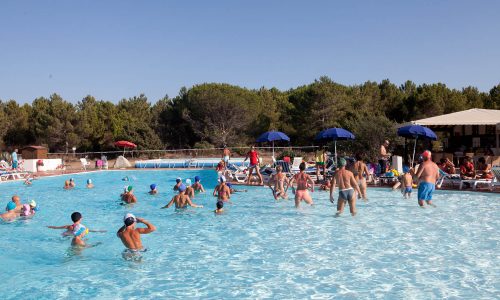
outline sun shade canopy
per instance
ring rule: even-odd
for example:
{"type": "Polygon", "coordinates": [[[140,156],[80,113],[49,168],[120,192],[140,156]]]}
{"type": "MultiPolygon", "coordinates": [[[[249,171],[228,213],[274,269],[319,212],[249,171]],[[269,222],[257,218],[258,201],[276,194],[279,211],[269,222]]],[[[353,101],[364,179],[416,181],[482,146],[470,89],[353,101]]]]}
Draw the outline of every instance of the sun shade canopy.
{"type": "Polygon", "coordinates": [[[463,125],[495,125],[500,123],[500,110],[486,109],[478,109],[476,108],[467,110],[424,119],[412,121],[411,123],[426,126],[430,126],[463,125]]]}

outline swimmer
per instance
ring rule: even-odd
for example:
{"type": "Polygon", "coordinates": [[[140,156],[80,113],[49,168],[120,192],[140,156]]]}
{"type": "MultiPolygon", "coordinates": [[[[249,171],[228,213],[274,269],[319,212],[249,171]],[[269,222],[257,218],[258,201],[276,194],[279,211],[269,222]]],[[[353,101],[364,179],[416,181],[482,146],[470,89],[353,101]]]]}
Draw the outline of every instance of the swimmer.
{"type": "Polygon", "coordinates": [[[199,182],[201,182],[201,178],[199,176],[195,176],[195,182],[192,186],[192,187],[195,191],[196,192],[205,192],[203,185],[199,182]]]}
{"type": "Polygon", "coordinates": [[[9,222],[15,220],[18,216],[19,218],[20,213],[16,212],[16,205],[13,201],[9,202],[6,208],[6,212],[2,214],[0,214],[0,218],[4,220],[9,222]]]}
{"type": "Polygon", "coordinates": [[[37,211],[39,210],[39,206],[38,208],[36,201],[35,200],[31,200],[29,203],[30,207],[33,212],[33,214],[37,211]]]}
{"type": "MultiPolygon", "coordinates": [[[[9,204],[12,203],[15,205],[15,212],[20,214],[22,206],[20,199],[20,197],[16,195],[15,195],[11,197],[11,202],[9,202],[9,204]]],[[[6,209],[7,211],[7,206],[6,209]]]]}
{"type": "Polygon", "coordinates": [[[224,212],[223,205],[224,207],[224,202],[222,201],[217,201],[216,206],[216,210],[214,210],[214,213],[218,214],[222,214],[224,212]]]}
{"type": "Polygon", "coordinates": [[[219,182],[220,182],[215,188],[213,192],[213,196],[217,196],[217,199],[226,202],[230,201],[230,197],[231,193],[230,189],[226,184],[226,179],[223,175],[219,177],[219,182]]]}
{"type": "Polygon", "coordinates": [[[435,189],[435,185],[439,177],[439,168],[431,159],[431,153],[428,149],[422,153],[423,160],[418,169],[416,175],[419,181],[418,190],[418,203],[420,207],[424,208],[424,201],[429,205],[435,207],[432,203],[432,196],[435,189]]]}
{"type": "Polygon", "coordinates": [[[297,180],[297,189],[295,193],[295,207],[298,208],[302,200],[306,202],[307,204],[312,205],[314,204],[311,196],[308,191],[308,187],[311,186],[311,192],[314,192],[314,182],[309,175],[304,172],[306,167],[305,162],[301,162],[299,166],[299,173],[295,174],[288,183],[286,191],[291,185],[293,188],[293,182],[297,180]],[[307,184],[310,183],[310,185],[307,184]]]}
{"type": "Polygon", "coordinates": [[[69,180],[66,180],[64,184],[64,189],[68,190],[73,188],[73,185],[72,187],[69,180]]]}
{"type": "Polygon", "coordinates": [[[191,178],[190,180],[189,178],[185,180],[186,189],[185,194],[191,198],[194,198],[195,194],[195,192],[191,185],[191,178]]]}
{"type": "Polygon", "coordinates": [[[173,188],[174,191],[177,191],[179,187],[182,183],[182,179],[179,177],[176,178],[176,183],[173,188]]]}
{"type": "Polygon", "coordinates": [[[413,184],[413,168],[409,168],[411,169],[403,175],[403,183],[401,189],[401,190],[405,199],[409,199],[411,196],[413,184]]]}
{"type": "Polygon", "coordinates": [[[35,211],[31,208],[30,204],[23,204],[21,210],[20,216],[23,217],[29,217],[34,215],[35,213],[35,211]]]}
{"type": "Polygon", "coordinates": [[[129,181],[129,177],[127,176],[126,176],[122,178],[122,181],[129,181]]]}
{"type": "Polygon", "coordinates": [[[142,251],[144,250],[141,239],[140,234],[148,234],[156,230],[155,226],[144,219],[136,217],[129,213],[124,216],[124,224],[117,232],[117,237],[120,238],[123,244],[129,251],[136,252],[142,251]],[[136,228],[134,224],[141,223],[145,224],[148,228],[136,228]]]}
{"type": "Polygon", "coordinates": [[[338,182],[339,188],[339,194],[337,206],[337,211],[336,216],[342,214],[345,206],[345,202],[349,203],[350,212],[352,216],[356,216],[356,191],[360,196],[361,192],[358,183],[353,173],[345,168],[347,161],[343,158],[339,158],[339,168],[336,172],[333,178],[331,183],[330,194],[330,202],[334,203],[333,192],[338,182]]]}
{"type": "Polygon", "coordinates": [[[288,179],[287,179],[285,174],[282,171],[282,166],[278,165],[276,168],[276,174],[273,174],[270,179],[268,183],[268,184],[271,189],[273,193],[274,199],[277,200],[280,198],[283,199],[288,199],[288,195],[286,194],[284,186],[285,186],[285,183],[288,183],[288,179]],[[271,186],[274,185],[274,188],[271,186]]]}
{"type": "Polygon", "coordinates": [[[136,197],[133,193],[133,186],[127,186],[125,189],[123,194],[121,194],[122,201],[123,201],[130,204],[131,203],[135,203],[137,202],[137,198],[136,197]]]}
{"type": "Polygon", "coordinates": [[[66,236],[73,236],[72,242],[72,246],[86,247],[84,246],[86,245],[82,238],[90,232],[81,222],[83,218],[82,217],[81,213],[77,212],[73,212],[71,215],[71,219],[74,223],[70,225],[56,226],[47,226],[48,228],[53,229],[66,229],[66,231],[61,235],[66,236]]]}
{"type": "Polygon", "coordinates": [[[89,189],[93,188],[94,186],[91,179],[87,179],[87,183],[86,187],[89,189]]]}
{"type": "Polygon", "coordinates": [[[25,185],[31,186],[32,184],[33,178],[32,178],[28,176],[25,180],[24,182],[24,186],[25,185]]]}
{"type": "Polygon", "coordinates": [[[176,209],[185,208],[189,206],[196,208],[203,208],[203,205],[198,205],[192,202],[190,198],[185,194],[186,188],[185,184],[181,184],[178,189],[178,195],[173,196],[171,200],[168,204],[163,207],[161,207],[162,209],[171,207],[174,203],[176,208],[176,209]]]}
{"type": "Polygon", "coordinates": [[[75,178],[70,178],[69,183],[69,184],[72,188],[76,186],[74,179],[75,178]]]}
{"type": "Polygon", "coordinates": [[[154,195],[158,193],[157,186],[156,184],[152,184],[150,185],[150,189],[149,193],[150,195],[154,195]]]}

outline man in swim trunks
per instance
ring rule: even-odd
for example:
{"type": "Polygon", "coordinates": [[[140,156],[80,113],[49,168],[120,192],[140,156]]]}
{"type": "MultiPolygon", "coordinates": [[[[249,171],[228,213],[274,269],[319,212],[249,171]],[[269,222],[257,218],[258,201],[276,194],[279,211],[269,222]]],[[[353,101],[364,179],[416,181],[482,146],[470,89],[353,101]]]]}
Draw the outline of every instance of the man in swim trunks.
{"type": "Polygon", "coordinates": [[[129,250],[134,252],[143,250],[143,247],[140,235],[143,234],[148,234],[156,230],[155,226],[146,220],[141,218],[137,218],[133,215],[129,213],[125,215],[124,220],[124,224],[117,232],[117,237],[120,238],[125,247],[129,250]],[[145,224],[148,228],[135,228],[135,223],[141,223],[145,224]]]}
{"type": "Polygon", "coordinates": [[[339,194],[337,206],[337,211],[336,216],[342,214],[345,206],[345,202],[349,203],[350,212],[352,216],[355,216],[357,212],[356,209],[356,193],[360,194],[361,192],[359,188],[358,183],[353,173],[345,168],[347,161],[343,158],[339,158],[339,168],[336,172],[333,178],[331,183],[330,194],[330,202],[334,203],[333,192],[338,182],[339,188],[339,194]]]}
{"type": "Polygon", "coordinates": [[[418,203],[420,207],[424,207],[424,201],[426,201],[428,205],[436,206],[432,204],[432,195],[435,189],[436,183],[439,177],[439,168],[431,159],[431,153],[428,149],[422,153],[423,160],[418,169],[416,175],[419,181],[418,190],[418,203]]]}
{"type": "Polygon", "coordinates": [[[181,184],[178,189],[178,195],[173,196],[171,200],[168,204],[163,207],[161,207],[162,209],[171,207],[174,203],[176,208],[176,209],[185,208],[189,206],[196,208],[203,208],[203,205],[198,205],[192,202],[190,198],[185,194],[186,188],[185,184],[181,184]]]}
{"type": "Polygon", "coordinates": [[[293,182],[296,181],[297,183],[297,189],[295,193],[295,207],[298,208],[302,199],[309,205],[313,205],[313,201],[308,191],[308,187],[310,187],[312,192],[314,192],[314,182],[309,175],[304,172],[306,168],[305,162],[302,162],[299,166],[299,173],[295,174],[288,183],[286,191],[289,186],[293,186],[293,182]]]}
{"type": "Polygon", "coordinates": [[[410,198],[411,196],[413,185],[413,168],[410,168],[408,172],[404,173],[403,178],[403,183],[401,189],[403,193],[403,197],[406,199],[410,198]]]}
{"type": "Polygon", "coordinates": [[[195,191],[196,192],[205,192],[203,185],[201,183],[201,178],[199,176],[195,176],[195,182],[192,186],[192,187],[195,191]]]}
{"type": "Polygon", "coordinates": [[[4,220],[5,221],[12,221],[19,217],[20,213],[18,212],[16,212],[16,205],[14,202],[10,201],[7,205],[6,210],[6,212],[2,214],[0,214],[0,218],[4,220]]]}
{"type": "Polygon", "coordinates": [[[263,178],[261,174],[260,175],[259,164],[259,155],[254,146],[252,145],[250,150],[247,154],[244,160],[245,161],[250,158],[250,164],[248,169],[248,173],[247,184],[250,186],[253,172],[254,168],[260,181],[258,185],[263,185],[263,178]]]}
{"type": "Polygon", "coordinates": [[[85,247],[86,245],[82,238],[90,231],[81,223],[82,219],[83,219],[81,213],[77,212],[73,212],[71,215],[71,219],[74,223],[70,225],[56,226],[47,226],[48,228],[53,229],[66,229],[66,232],[63,233],[63,236],[67,236],[69,235],[73,236],[72,242],[72,246],[76,246],[85,247]]]}
{"type": "Polygon", "coordinates": [[[231,151],[226,147],[228,146],[224,146],[222,158],[223,162],[224,161],[226,169],[229,163],[229,160],[231,155],[231,151]]]}

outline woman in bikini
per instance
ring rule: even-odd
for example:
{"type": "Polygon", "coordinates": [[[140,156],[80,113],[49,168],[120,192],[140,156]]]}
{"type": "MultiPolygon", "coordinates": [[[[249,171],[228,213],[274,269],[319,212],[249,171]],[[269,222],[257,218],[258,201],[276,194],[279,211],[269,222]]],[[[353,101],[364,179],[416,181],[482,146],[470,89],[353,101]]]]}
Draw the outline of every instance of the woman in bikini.
{"type": "Polygon", "coordinates": [[[368,200],[366,194],[367,186],[367,182],[366,178],[370,177],[369,171],[365,163],[363,162],[362,157],[360,154],[356,154],[355,159],[356,157],[356,161],[353,166],[353,173],[356,179],[361,192],[362,199],[366,201],[368,200]]]}
{"type": "Polygon", "coordinates": [[[294,175],[289,182],[287,187],[292,186],[294,181],[297,181],[297,189],[295,193],[295,207],[298,208],[303,199],[308,205],[313,205],[313,201],[308,191],[308,187],[311,186],[311,192],[314,192],[314,182],[309,175],[304,172],[306,166],[304,161],[299,166],[300,172],[294,175]],[[307,184],[310,183],[310,185],[307,184]]]}
{"type": "Polygon", "coordinates": [[[226,180],[225,176],[220,176],[219,180],[220,182],[220,184],[215,187],[213,194],[213,196],[217,196],[217,199],[221,201],[228,202],[229,202],[231,192],[229,187],[225,184],[226,180]]]}
{"type": "Polygon", "coordinates": [[[273,192],[274,199],[277,200],[280,198],[284,199],[288,199],[288,195],[286,194],[284,186],[285,186],[285,182],[289,182],[288,181],[285,174],[282,172],[282,168],[279,164],[276,168],[277,173],[272,176],[272,178],[269,182],[269,186],[273,192]],[[274,183],[274,189],[270,186],[274,183]]]}

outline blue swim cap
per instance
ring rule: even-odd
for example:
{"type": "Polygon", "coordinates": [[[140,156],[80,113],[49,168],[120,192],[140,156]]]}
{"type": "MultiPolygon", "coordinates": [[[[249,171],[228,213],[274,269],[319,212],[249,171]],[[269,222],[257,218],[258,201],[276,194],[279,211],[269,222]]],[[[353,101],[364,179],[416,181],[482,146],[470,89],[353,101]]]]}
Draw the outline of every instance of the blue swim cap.
{"type": "Polygon", "coordinates": [[[15,209],[16,208],[16,204],[13,202],[11,201],[7,204],[6,209],[8,211],[10,211],[15,209]]]}
{"type": "Polygon", "coordinates": [[[91,179],[87,179],[87,184],[91,184],[92,182],[92,180],[91,179]]]}
{"type": "Polygon", "coordinates": [[[184,192],[186,190],[186,186],[183,184],[181,184],[178,188],[178,189],[180,192],[184,192]]]}
{"type": "Polygon", "coordinates": [[[199,182],[201,179],[199,176],[195,176],[194,178],[195,182],[199,182]]]}
{"type": "Polygon", "coordinates": [[[177,178],[176,179],[177,184],[178,183],[181,182],[181,178],[179,177],[177,178]]]}
{"type": "Polygon", "coordinates": [[[155,184],[151,184],[150,187],[151,190],[155,190],[157,185],[155,184]]]}

